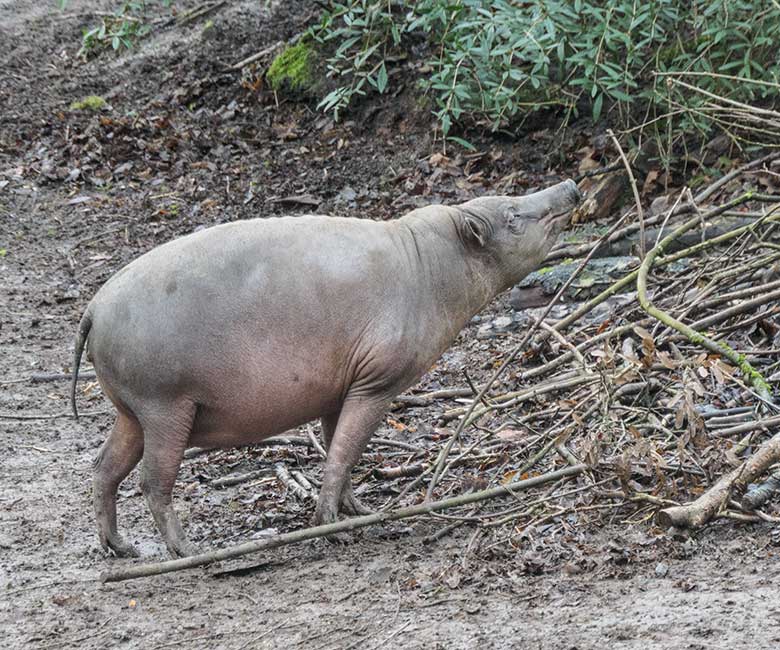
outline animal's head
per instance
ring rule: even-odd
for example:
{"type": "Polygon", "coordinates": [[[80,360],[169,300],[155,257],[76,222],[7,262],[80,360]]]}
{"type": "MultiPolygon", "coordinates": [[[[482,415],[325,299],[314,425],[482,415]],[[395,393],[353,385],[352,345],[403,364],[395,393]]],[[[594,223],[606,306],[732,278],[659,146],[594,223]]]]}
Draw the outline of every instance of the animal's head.
{"type": "Polygon", "coordinates": [[[481,197],[457,206],[459,213],[459,231],[462,239],[475,253],[489,255],[494,258],[507,275],[508,282],[514,283],[539,266],[556,241],[558,235],[569,222],[573,211],[584,198],[572,180],[567,180],[541,191],[521,197],[499,196],[481,197]]]}

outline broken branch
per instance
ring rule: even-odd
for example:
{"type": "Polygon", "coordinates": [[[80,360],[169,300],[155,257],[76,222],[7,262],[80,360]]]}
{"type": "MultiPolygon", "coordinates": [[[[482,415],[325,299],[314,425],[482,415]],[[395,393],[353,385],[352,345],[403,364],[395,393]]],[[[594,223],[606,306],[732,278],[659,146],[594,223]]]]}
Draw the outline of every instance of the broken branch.
{"type": "Polygon", "coordinates": [[[726,506],[733,492],[741,493],[749,483],[753,482],[772,465],[780,461],[780,434],[777,434],[760,446],[758,451],[738,468],[724,475],[706,492],[690,504],[660,510],[656,517],[658,524],[666,528],[671,527],[696,529],[704,525],[726,506]]]}

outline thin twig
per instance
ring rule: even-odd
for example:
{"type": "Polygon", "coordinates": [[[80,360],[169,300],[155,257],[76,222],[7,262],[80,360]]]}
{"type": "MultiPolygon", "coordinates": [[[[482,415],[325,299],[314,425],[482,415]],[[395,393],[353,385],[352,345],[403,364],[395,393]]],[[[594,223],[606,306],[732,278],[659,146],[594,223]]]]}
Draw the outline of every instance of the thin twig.
{"type": "Polygon", "coordinates": [[[639,253],[640,261],[644,259],[646,250],[644,213],[635,177],[631,166],[617,138],[612,130],[608,128],[607,133],[610,137],[619,154],[627,173],[635,200],[640,235],[639,242],[639,253]]]}
{"type": "MultiPolygon", "coordinates": [[[[73,417],[71,412],[68,411],[55,414],[24,414],[0,413],[0,419],[25,420],[50,420],[64,418],[71,418],[73,417]]],[[[89,417],[96,417],[109,414],[113,412],[112,410],[98,410],[79,413],[80,416],[89,417]]]]}

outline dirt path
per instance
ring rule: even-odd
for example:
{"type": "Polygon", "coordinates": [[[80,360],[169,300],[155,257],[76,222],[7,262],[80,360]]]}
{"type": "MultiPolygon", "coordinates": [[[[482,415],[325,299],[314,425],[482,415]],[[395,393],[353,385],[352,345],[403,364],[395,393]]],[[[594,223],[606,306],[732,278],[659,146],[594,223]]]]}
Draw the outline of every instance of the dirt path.
{"type": "MultiPolygon", "coordinates": [[[[205,25],[165,31],[117,59],[108,53],[85,65],[74,62],[81,27],[116,3],[71,1],[63,17],[30,0],[0,0],[0,250],[0,512],[0,635],[6,648],[310,648],[604,648],[776,648],[780,642],[780,609],[776,596],[776,539],[766,527],[714,526],[689,542],[670,540],[643,521],[629,525],[618,515],[608,528],[577,530],[576,523],[556,542],[588,562],[562,560],[532,535],[518,547],[479,548],[473,528],[463,527],[435,544],[423,541],[441,522],[417,521],[357,533],[353,544],[337,548],[322,541],[284,549],[245,562],[121,584],[101,585],[99,572],[128,561],[106,557],[96,541],[90,503],[91,463],[112,421],[109,406],[94,384],[84,383],[79,396],[82,421],[67,418],[66,384],[28,382],[30,373],[68,370],[75,323],[94,290],[114,271],[149,247],[202,225],[260,214],[313,211],[385,218],[417,204],[460,196],[463,187],[449,167],[431,171],[419,162],[431,155],[429,130],[409,108],[383,102],[359,119],[336,126],[304,105],[275,105],[271,96],[251,96],[223,67],[301,28],[310,3],[232,2],[205,25]],[[68,111],[70,103],[88,94],[103,95],[112,107],[99,115],[68,111]]],[[[227,473],[285,462],[318,476],[319,462],[310,448],[278,448],[216,452],[186,461],[174,497],[191,539],[205,548],[244,541],[265,532],[304,526],[313,511],[263,480],[220,491],[208,482],[227,473]]],[[[475,342],[476,321],[425,381],[427,386],[461,384],[464,366],[478,379],[502,348],[499,342],[475,342]]],[[[148,560],[162,560],[165,552],[138,489],[137,471],[120,488],[120,524],[148,560]]],[[[498,178],[536,159],[514,147],[488,164],[485,179],[498,178]]],[[[426,410],[416,410],[404,421],[407,432],[431,426],[426,410]]],[[[387,451],[371,449],[359,471],[366,473],[387,451]]],[[[374,502],[381,502],[383,483],[368,486],[374,502]]],[[[505,299],[498,300],[487,314],[505,313],[505,299]]],[[[404,438],[390,423],[380,435],[404,438]]]]}

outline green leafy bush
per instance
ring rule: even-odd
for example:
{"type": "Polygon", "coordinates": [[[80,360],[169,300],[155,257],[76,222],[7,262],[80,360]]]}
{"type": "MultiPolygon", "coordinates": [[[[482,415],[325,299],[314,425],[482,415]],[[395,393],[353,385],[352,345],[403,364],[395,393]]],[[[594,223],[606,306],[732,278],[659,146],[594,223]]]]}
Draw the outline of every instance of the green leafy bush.
{"type": "Polygon", "coordinates": [[[383,92],[388,88],[388,59],[424,39],[427,73],[419,80],[435,102],[437,116],[445,136],[453,123],[465,120],[487,121],[496,130],[538,109],[557,106],[567,118],[587,110],[595,121],[610,113],[610,120],[625,127],[656,119],[655,127],[706,130],[720,119],[713,109],[701,110],[712,101],[707,92],[741,102],[778,97],[780,70],[776,44],[780,42],[780,2],[757,3],[744,0],[555,0],[517,3],[507,0],[349,0],[333,3],[312,33],[323,44],[334,43],[337,49],[328,61],[328,72],[339,84],[319,105],[337,114],[370,88],[383,92]]]}
{"type": "Polygon", "coordinates": [[[326,111],[332,111],[337,119],[340,112],[347,107],[355,96],[365,95],[367,89],[372,88],[383,94],[388,86],[387,62],[391,55],[401,44],[401,32],[405,27],[405,17],[396,13],[391,2],[374,0],[352,0],[345,3],[333,3],[333,8],[325,13],[320,24],[310,32],[321,45],[335,44],[335,51],[327,62],[328,75],[344,81],[323,99],[319,107],[326,111]]]}

